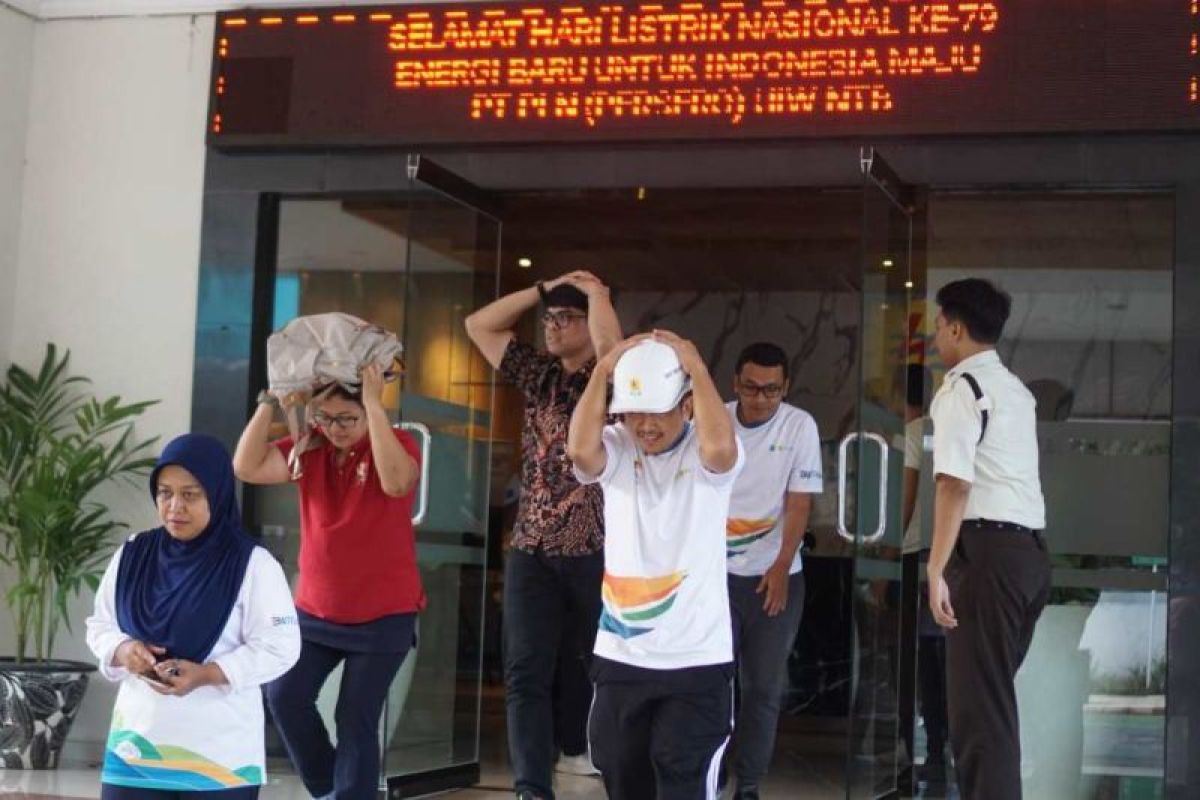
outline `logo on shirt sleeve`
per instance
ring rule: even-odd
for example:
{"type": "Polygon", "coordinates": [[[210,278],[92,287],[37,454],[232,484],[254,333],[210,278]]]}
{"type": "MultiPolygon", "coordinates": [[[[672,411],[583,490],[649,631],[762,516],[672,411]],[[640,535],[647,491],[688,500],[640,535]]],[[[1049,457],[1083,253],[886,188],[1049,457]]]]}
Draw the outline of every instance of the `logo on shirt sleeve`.
{"type": "Polygon", "coordinates": [[[616,576],[606,571],[602,582],[602,595],[603,609],[599,624],[600,630],[617,635],[623,639],[630,639],[651,632],[657,624],[657,620],[673,606],[686,573],[680,572],[658,577],[640,577],[616,576]]]}
{"type": "Polygon", "coordinates": [[[727,537],[726,541],[727,557],[732,557],[743,553],[755,542],[767,536],[775,526],[776,518],[745,519],[735,518],[728,518],[726,529],[727,537]]]}

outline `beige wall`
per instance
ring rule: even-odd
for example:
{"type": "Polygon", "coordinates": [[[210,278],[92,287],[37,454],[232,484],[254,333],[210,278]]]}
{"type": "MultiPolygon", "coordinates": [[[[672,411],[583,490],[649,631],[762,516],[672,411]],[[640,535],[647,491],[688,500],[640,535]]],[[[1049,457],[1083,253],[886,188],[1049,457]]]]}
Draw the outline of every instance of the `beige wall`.
{"type": "Polygon", "coordinates": [[[33,19],[0,4],[0,137],[0,365],[7,364],[15,303],[15,285],[21,212],[21,198],[28,123],[30,82],[33,59],[34,24],[33,19]]]}
{"type": "MultiPolygon", "coordinates": [[[[144,417],[138,433],[168,438],[186,430],[190,419],[207,89],[213,30],[212,16],[38,22],[32,26],[32,67],[6,45],[10,39],[20,48],[25,25],[0,8],[0,66],[12,59],[30,73],[24,174],[18,213],[5,207],[14,174],[10,119],[0,121],[0,235],[19,217],[19,252],[14,269],[0,269],[0,296],[16,298],[3,312],[8,341],[3,354],[28,365],[37,362],[49,340],[71,349],[75,371],[93,377],[98,394],[162,401],[144,417]]],[[[67,753],[98,755],[107,727],[114,689],[94,680],[67,753]]],[[[154,520],[147,492],[139,487],[108,494],[114,514],[139,529],[154,520]]],[[[66,637],[56,655],[90,660],[82,638],[82,622],[92,604],[90,595],[76,603],[74,633],[66,637]]],[[[12,651],[11,627],[6,619],[0,627],[0,652],[12,651]]],[[[0,115],[13,113],[7,94],[0,101],[0,115]]],[[[22,91],[0,81],[0,93],[22,91]]],[[[0,246],[0,267],[8,255],[7,246],[0,246]]]]}

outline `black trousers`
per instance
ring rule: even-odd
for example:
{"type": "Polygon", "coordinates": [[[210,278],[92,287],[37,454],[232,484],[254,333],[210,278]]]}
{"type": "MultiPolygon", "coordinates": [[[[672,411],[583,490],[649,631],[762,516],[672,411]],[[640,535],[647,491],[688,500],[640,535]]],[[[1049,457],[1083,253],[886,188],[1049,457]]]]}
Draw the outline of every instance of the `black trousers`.
{"type": "Polygon", "coordinates": [[[964,800],[1018,800],[1022,797],[1019,723],[1014,678],[1030,646],[1037,620],[1049,598],[1051,586],[1051,563],[1040,535],[997,529],[963,529],[945,574],[958,626],[946,633],[947,693],[951,746],[954,754],[960,791],[964,800]]]}
{"type": "Polygon", "coordinates": [[[559,749],[568,755],[579,755],[587,751],[587,718],[593,695],[588,670],[601,608],[601,585],[604,566],[602,553],[558,557],[513,550],[507,554],[504,591],[504,652],[508,741],[516,791],[527,790],[542,798],[553,798],[552,782],[554,761],[559,749]]]}
{"type": "Polygon", "coordinates": [[[676,670],[650,670],[634,668],[597,658],[592,674],[597,686],[589,726],[592,761],[601,773],[609,800],[715,800],[719,795],[717,784],[720,762],[732,730],[732,664],[676,670]]]}
{"type": "Polygon", "coordinates": [[[101,800],[255,800],[259,797],[260,786],[254,786],[223,790],[201,791],[179,791],[136,788],[101,783],[101,800]]]}

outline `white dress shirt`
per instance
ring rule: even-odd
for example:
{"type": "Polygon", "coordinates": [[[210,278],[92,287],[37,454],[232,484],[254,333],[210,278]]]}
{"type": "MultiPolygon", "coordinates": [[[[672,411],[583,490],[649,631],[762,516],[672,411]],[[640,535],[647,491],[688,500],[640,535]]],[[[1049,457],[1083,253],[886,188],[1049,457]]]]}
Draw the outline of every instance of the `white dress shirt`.
{"type": "Polygon", "coordinates": [[[964,518],[1014,523],[1038,530],[1045,528],[1045,510],[1039,475],[1035,400],[1024,384],[1003,365],[996,351],[988,350],[964,360],[948,372],[930,407],[934,428],[934,472],[972,483],[964,518]],[[968,382],[961,376],[969,372],[978,383],[983,395],[982,401],[977,401],[968,382]],[[988,411],[988,424],[981,443],[983,409],[988,411]]]}

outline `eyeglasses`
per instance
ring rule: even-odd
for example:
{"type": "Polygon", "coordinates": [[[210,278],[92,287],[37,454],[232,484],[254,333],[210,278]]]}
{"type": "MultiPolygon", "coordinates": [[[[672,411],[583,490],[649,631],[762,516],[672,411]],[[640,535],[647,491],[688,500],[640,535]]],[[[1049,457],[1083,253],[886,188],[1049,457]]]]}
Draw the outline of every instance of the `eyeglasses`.
{"type": "Polygon", "coordinates": [[[765,398],[771,400],[779,398],[783,391],[783,386],[779,384],[773,384],[759,385],[752,383],[738,382],[738,394],[747,398],[752,398],[760,394],[765,398]]]}
{"type": "Polygon", "coordinates": [[[359,423],[361,417],[351,414],[340,414],[335,416],[331,416],[321,412],[317,412],[312,415],[313,421],[319,426],[326,428],[336,427],[343,430],[351,429],[359,423]]]}
{"type": "Polygon", "coordinates": [[[541,319],[544,325],[557,329],[562,329],[570,325],[576,320],[586,318],[588,314],[582,313],[575,313],[564,311],[550,312],[548,311],[542,314],[541,319]]]}

